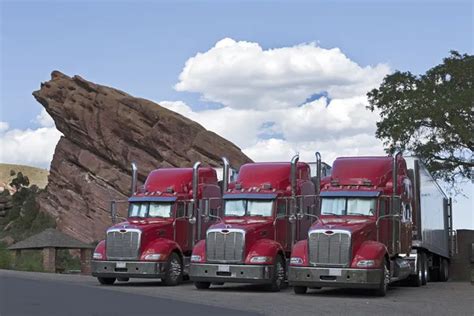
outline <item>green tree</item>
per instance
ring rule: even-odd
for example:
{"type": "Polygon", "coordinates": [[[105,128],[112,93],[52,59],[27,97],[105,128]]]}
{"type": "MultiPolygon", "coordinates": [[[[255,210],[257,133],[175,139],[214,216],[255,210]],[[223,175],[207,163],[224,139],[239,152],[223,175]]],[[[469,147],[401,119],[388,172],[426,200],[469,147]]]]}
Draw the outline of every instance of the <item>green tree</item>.
{"type": "Polygon", "coordinates": [[[435,66],[422,75],[416,76],[409,72],[402,72],[398,71],[385,77],[380,87],[368,93],[369,109],[380,113],[381,119],[377,124],[376,137],[383,141],[387,151],[391,153],[402,150],[419,157],[436,178],[445,180],[453,184],[462,179],[472,179],[472,169],[474,165],[473,149],[474,145],[474,56],[451,51],[450,56],[444,59],[442,64],[435,66]]]}
{"type": "MultiPolygon", "coordinates": [[[[20,191],[22,188],[27,187],[29,186],[30,182],[28,177],[23,175],[22,172],[18,172],[15,177],[10,184],[13,187],[18,191],[20,191]]],[[[12,171],[11,171],[10,175],[11,174],[16,175],[12,171]]]]}

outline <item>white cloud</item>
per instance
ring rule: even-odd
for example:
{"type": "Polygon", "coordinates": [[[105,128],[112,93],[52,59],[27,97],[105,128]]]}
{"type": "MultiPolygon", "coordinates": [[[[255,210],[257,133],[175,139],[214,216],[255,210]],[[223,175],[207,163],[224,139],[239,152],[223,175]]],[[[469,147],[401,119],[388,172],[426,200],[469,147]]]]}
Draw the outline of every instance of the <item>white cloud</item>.
{"type": "Polygon", "coordinates": [[[226,37],[206,52],[197,54],[187,61],[175,87],[178,91],[199,92],[205,100],[217,102],[233,108],[264,109],[286,108],[300,104],[316,93],[327,92],[330,98],[348,98],[363,95],[370,89],[377,85],[389,71],[389,67],[383,64],[363,67],[352,61],[337,48],[329,49],[318,47],[315,43],[303,44],[295,46],[264,50],[258,43],[234,40],[226,37]]]}
{"type": "Polygon", "coordinates": [[[28,129],[24,130],[16,129],[8,129],[8,124],[4,122],[0,122],[0,141],[1,145],[0,150],[0,163],[6,163],[23,164],[45,168],[49,168],[57,142],[62,134],[53,127],[43,127],[36,129],[28,129]]]}
{"type": "Polygon", "coordinates": [[[51,116],[47,113],[47,111],[43,108],[40,113],[36,116],[35,121],[37,123],[42,127],[54,127],[55,125],[54,121],[51,116]]]}

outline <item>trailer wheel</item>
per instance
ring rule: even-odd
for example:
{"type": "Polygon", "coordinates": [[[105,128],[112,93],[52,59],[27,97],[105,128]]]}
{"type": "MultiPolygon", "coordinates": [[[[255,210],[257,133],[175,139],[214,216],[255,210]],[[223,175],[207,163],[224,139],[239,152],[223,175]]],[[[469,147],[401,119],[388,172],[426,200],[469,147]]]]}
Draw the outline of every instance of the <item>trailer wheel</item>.
{"type": "Polygon", "coordinates": [[[426,285],[428,281],[429,277],[428,260],[426,253],[421,253],[422,263],[422,285],[426,285]]]}
{"type": "Polygon", "coordinates": [[[116,279],[116,278],[99,277],[97,278],[100,284],[103,285],[113,285],[115,283],[116,279]]]}
{"type": "Polygon", "coordinates": [[[277,292],[284,287],[285,277],[286,279],[286,274],[285,263],[281,255],[277,255],[274,265],[273,274],[271,281],[269,285],[268,289],[273,292],[277,292]]]}
{"type": "Polygon", "coordinates": [[[305,286],[294,286],[294,293],[297,294],[305,294],[307,291],[307,287],[305,286]]]}
{"type": "Polygon", "coordinates": [[[439,277],[439,281],[444,282],[445,282],[448,280],[449,276],[449,265],[447,259],[443,258],[440,258],[439,277]]]}
{"type": "Polygon", "coordinates": [[[167,286],[173,286],[178,285],[181,281],[183,272],[181,260],[179,256],[179,255],[174,252],[169,256],[166,266],[165,276],[162,280],[162,282],[167,286]]]}
{"type": "Polygon", "coordinates": [[[211,282],[194,282],[195,287],[198,289],[208,289],[210,288],[211,282]]]}
{"type": "Polygon", "coordinates": [[[387,262],[385,265],[384,263],[383,274],[379,287],[376,289],[375,290],[375,295],[382,297],[386,296],[387,290],[388,290],[388,286],[390,282],[390,271],[388,267],[387,266],[387,262]]]}

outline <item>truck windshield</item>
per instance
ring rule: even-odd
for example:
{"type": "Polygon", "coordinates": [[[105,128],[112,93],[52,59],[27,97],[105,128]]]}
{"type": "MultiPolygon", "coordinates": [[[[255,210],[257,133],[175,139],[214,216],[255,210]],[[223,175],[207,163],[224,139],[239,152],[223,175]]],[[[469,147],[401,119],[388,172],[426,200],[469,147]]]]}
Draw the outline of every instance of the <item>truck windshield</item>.
{"type": "Polygon", "coordinates": [[[224,216],[272,216],[273,200],[225,200],[224,216]]]}
{"type": "Polygon", "coordinates": [[[172,207],[174,203],[154,202],[133,202],[135,203],[130,203],[129,208],[129,217],[138,217],[142,218],[151,217],[160,217],[169,218],[173,216],[172,207]]]}
{"type": "Polygon", "coordinates": [[[375,215],[375,211],[376,199],[370,198],[351,198],[340,197],[336,198],[323,198],[321,206],[321,215],[350,215],[367,216],[371,216],[375,215]]]}

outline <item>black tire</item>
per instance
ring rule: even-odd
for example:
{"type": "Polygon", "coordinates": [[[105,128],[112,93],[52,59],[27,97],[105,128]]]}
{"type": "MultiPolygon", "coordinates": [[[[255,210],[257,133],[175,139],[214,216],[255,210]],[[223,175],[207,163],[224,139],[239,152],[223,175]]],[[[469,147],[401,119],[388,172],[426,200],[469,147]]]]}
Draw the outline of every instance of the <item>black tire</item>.
{"type": "Polygon", "coordinates": [[[422,285],[426,285],[429,280],[429,274],[428,261],[426,253],[421,253],[422,261],[423,272],[422,275],[422,285]]]}
{"type": "Polygon", "coordinates": [[[271,281],[271,282],[268,286],[268,290],[272,292],[279,292],[285,286],[286,272],[285,262],[281,255],[277,255],[277,256],[274,263],[273,271],[273,275],[271,281]]]}
{"type": "Polygon", "coordinates": [[[124,282],[128,282],[129,280],[129,278],[127,277],[119,277],[118,276],[117,281],[124,282]]]}
{"type": "Polygon", "coordinates": [[[446,282],[449,278],[449,265],[448,260],[444,258],[440,258],[439,277],[439,281],[444,282],[446,282]]]}
{"type": "Polygon", "coordinates": [[[169,257],[167,262],[166,265],[165,275],[162,279],[162,282],[167,286],[175,286],[182,282],[183,274],[183,269],[181,259],[177,253],[173,252],[169,257]]]}
{"type": "Polygon", "coordinates": [[[422,257],[420,253],[417,253],[416,266],[416,273],[415,275],[411,275],[408,279],[409,285],[416,287],[420,287],[422,285],[423,273],[423,266],[422,257]]]}
{"type": "Polygon", "coordinates": [[[97,278],[100,284],[103,285],[113,285],[115,283],[116,279],[116,278],[99,277],[97,278]]]}
{"type": "Polygon", "coordinates": [[[194,282],[194,284],[196,288],[201,290],[204,289],[209,289],[211,285],[211,282],[194,282]]]}
{"type": "Polygon", "coordinates": [[[375,295],[381,297],[385,297],[388,289],[388,286],[390,282],[390,271],[388,267],[388,263],[385,263],[384,267],[383,268],[383,273],[379,286],[374,292],[375,295]]]}
{"type": "Polygon", "coordinates": [[[307,287],[305,286],[294,286],[293,289],[294,289],[294,293],[298,295],[301,295],[306,293],[307,291],[307,287]]]}

